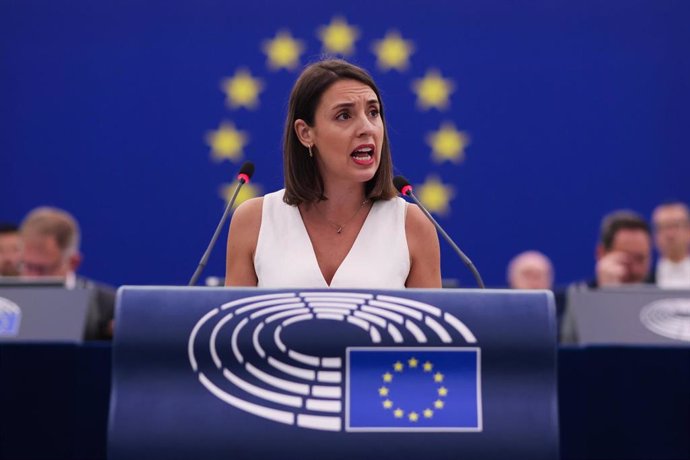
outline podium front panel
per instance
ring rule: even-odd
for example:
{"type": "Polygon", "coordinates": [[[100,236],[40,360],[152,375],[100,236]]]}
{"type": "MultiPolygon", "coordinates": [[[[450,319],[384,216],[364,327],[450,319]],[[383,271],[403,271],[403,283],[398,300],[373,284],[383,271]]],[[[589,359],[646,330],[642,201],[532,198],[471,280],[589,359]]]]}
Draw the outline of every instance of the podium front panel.
{"type": "Polygon", "coordinates": [[[556,324],[552,294],[548,292],[453,290],[277,290],[216,288],[123,287],[118,293],[108,449],[110,459],[234,458],[317,459],[387,458],[400,460],[426,457],[488,459],[505,458],[558,459],[558,423],[556,387],[556,324]]]}

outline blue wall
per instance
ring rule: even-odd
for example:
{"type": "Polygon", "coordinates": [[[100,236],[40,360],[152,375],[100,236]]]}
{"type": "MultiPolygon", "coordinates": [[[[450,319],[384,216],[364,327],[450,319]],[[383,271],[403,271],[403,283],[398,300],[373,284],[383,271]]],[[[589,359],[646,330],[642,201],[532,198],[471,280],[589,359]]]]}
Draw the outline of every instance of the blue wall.
{"type": "MultiPolygon", "coordinates": [[[[322,48],[316,31],[338,14],[360,30],[352,60],[370,70],[383,91],[396,169],[418,185],[434,174],[454,189],[449,212],[438,218],[474,261],[490,285],[504,284],[506,262],[519,250],[538,248],[554,259],[559,284],[591,276],[599,219],[613,208],[630,207],[648,216],[655,204],[672,196],[689,202],[687,128],[690,124],[690,2],[665,0],[551,1],[415,1],[383,3],[354,0],[334,10],[315,0],[299,2],[149,1],[0,1],[0,220],[18,221],[34,206],[50,203],[75,213],[83,228],[84,275],[115,284],[184,284],[193,271],[225,206],[218,189],[232,178],[241,161],[212,161],[204,136],[226,119],[251,136],[243,155],[257,164],[256,183],[265,192],[282,187],[281,135],[287,96],[298,71],[268,69],[261,45],[283,28],[305,43],[301,64],[317,59],[322,48]],[[228,108],[219,82],[244,66],[265,83],[256,110],[228,108]],[[446,120],[472,137],[462,162],[434,162],[424,138],[446,120]],[[407,71],[380,71],[370,47],[390,29],[396,29],[416,46],[407,71]],[[435,67],[456,86],[447,109],[419,110],[411,84],[435,67]]],[[[443,272],[471,287],[473,279],[444,245],[443,272]]],[[[205,274],[224,274],[224,249],[220,243],[205,274]]]]}

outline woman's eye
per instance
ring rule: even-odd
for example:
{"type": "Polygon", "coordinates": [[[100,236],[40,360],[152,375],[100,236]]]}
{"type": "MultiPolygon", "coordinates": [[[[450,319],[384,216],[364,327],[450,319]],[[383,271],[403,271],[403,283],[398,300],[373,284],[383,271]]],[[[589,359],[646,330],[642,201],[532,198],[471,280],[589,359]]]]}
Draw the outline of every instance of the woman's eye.
{"type": "Polygon", "coordinates": [[[371,109],[370,114],[370,116],[374,117],[378,117],[380,113],[379,109],[371,109]]]}
{"type": "Polygon", "coordinates": [[[336,119],[341,120],[346,120],[350,118],[350,117],[349,113],[345,112],[338,114],[336,118],[336,119]]]}

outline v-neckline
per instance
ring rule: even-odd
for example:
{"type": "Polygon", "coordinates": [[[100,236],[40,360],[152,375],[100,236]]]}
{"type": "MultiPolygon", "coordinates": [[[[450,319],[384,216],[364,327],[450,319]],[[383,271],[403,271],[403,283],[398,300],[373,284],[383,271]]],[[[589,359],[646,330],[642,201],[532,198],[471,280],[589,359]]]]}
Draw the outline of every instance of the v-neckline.
{"type": "Polygon", "coordinates": [[[311,250],[310,253],[312,262],[312,266],[326,287],[330,288],[333,284],[341,270],[346,263],[357,246],[361,236],[367,226],[369,219],[373,212],[376,201],[374,201],[369,209],[364,221],[351,246],[346,255],[336,269],[330,283],[327,282],[318,262],[314,245],[306,228],[306,225],[298,206],[295,206],[296,217],[301,223],[302,236],[305,240],[311,250]]]}

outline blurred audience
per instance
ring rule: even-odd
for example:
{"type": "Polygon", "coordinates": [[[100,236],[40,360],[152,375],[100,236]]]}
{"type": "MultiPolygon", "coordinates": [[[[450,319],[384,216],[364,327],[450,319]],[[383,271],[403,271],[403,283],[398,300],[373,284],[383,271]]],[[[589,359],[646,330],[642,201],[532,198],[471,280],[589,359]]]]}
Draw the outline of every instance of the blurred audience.
{"type": "Polygon", "coordinates": [[[64,210],[48,207],[40,207],[31,211],[25,218],[20,227],[22,244],[21,259],[21,275],[32,277],[56,277],[65,278],[67,286],[86,287],[93,288],[95,295],[89,310],[85,335],[86,340],[102,340],[111,338],[115,294],[113,289],[84,278],[76,277],[76,271],[83,259],[79,249],[80,243],[80,231],[78,223],[73,216],[64,210]]]}
{"type": "Polygon", "coordinates": [[[537,251],[525,251],[514,257],[509,263],[507,273],[507,278],[509,287],[515,289],[551,289],[553,284],[554,276],[554,272],[552,264],[548,257],[537,251]]]}
{"type": "MultiPolygon", "coordinates": [[[[599,239],[596,250],[596,256],[595,279],[585,283],[577,283],[569,288],[572,289],[610,287],[654,282],[650,274],[652,245],[649,225],[639,214],[628,210],[619,210],[607,214],[602,220],[599,239]]],[[[566,305],[561,325],[560,338],[563,343],[577,343],[578,335],[576,323],[571,307],[566,305]]]]}
{"type": "Polygon", "coordinates": [[[8,223],[0,223],[0,277],[15,276],[19,275],[20,265],[20,239],[18,227],[16,225],[8,223]]]}
{"type": "Polygon", "coordinates": [[[589,283],[590,287],[612,286],[626,284],[654,282],[650,277],[651,257],[651,237],[649,225],[640,215],[632,211],[622,210],[610,213],[602,219],[599,242],[596,251],[596,279],[589,283]]]}
{"type": "Polygon", "coordinates": [[[656,266],[656,281],[658,286],[664,288],[690,288],[690,213],[687,206],[681,202],[669,202],[657,206],[653,212],[652,219],[656,247],[659,253],[659,259],[656,266]]]}
{"type": "Polygon", "coordinates": [[[566,299],[565,290],[558,288],[554,288],[554,271],[552,262],[546,255],[538,251],[530,250],[521,253],[517,255],[509,262],[507,270],[507,276],[508,286],[513,289],[536,289],[551,290],[554,295],[557,322],[559,324],[565,308],[566,299]]]}

